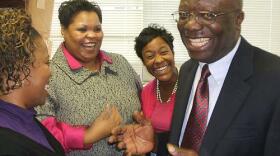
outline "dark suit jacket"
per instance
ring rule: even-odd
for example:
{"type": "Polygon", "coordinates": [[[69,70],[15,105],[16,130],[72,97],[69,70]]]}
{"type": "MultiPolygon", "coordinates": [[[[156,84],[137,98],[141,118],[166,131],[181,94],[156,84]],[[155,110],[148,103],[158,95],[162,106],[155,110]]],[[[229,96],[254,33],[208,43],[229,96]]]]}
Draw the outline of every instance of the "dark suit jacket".
{"type": "MultiPolygon", "coordinates": [[[[233,59],[211,117],[200,149],[200,156],[276,156],[280,155],[280,59],[275,55],[271,54],[251,45],[242,37],[241,43],[233,59]]],[[[171,129],[170,142],[178,145],[182,126],[189,97],[198,63],[197,61],[191,59],[182,65],[179,74],[179,81],[174,112],[171,129]]]]}
{"type": "Polygon", "coordinates": [[[36,120],[46,136],[47,140],[54,150],[55,151],[52,151],[44,146],[19,133],[18,133],[7,128],[4,128],[0,127],[0,156],[29,156],[64,156],[64,151],[62,147],[58,141],[48,132],[48,130],[35,119],[36,120]]]}

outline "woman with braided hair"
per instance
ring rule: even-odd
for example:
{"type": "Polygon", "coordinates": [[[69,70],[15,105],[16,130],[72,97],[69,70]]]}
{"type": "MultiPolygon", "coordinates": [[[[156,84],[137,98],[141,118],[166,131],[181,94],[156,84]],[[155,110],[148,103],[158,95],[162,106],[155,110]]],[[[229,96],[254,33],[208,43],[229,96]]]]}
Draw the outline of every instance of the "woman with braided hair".
{"type": "Polygon", "coordinates": [[[31,19],[25,11],[21,9],[4,8],[6,9],[0,9],[0,139],[0,155],[8,155],[33,156],[37,155],[46,156],[53,156],[64,155],[64,150],[68,150],[66,147],[74,149],[79,148],[75,140],[81,140],[81,144],[86,146],[81,146],[82,149],[100,139],[109,135],[112,128],[120,123],[121,118],[115,108],[108,108],[100,114],[100,115],[88,128],[84,127],[73,127],[65,123],[53,122],[57,120],[50,120],[42,124],[35,118],[36,114],[34,107],[44,104],[48,94],[45,88],[48,83],[51,74],[49,66],[49,57],[46,45],[40,35],[31,25],[31,19]],[[58,125],[64,129],[49,132],[45,126],[50,127],[55,127],[58,125]],[[77,131],[82,131],[81,135],[75,135],[77,131]]]}

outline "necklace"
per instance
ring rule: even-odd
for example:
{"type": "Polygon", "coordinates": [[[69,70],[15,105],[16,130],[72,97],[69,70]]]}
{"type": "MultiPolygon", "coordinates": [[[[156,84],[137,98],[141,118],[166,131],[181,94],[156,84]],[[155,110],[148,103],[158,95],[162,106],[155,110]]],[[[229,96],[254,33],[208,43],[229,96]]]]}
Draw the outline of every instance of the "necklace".
{"type": "MultiPolygon", "coordinates": [[[[157,100],[161,103],[163,103],[163,101],[161,97],[159,86],[159,81],[157,78],[156,83],[156,92],[157,100]]],[[[178,85],[178,79],[177,79],[171,94],[167,101],[165,102],[168,103],[171,101],[171,96],[176,93],[178,85]]]]}

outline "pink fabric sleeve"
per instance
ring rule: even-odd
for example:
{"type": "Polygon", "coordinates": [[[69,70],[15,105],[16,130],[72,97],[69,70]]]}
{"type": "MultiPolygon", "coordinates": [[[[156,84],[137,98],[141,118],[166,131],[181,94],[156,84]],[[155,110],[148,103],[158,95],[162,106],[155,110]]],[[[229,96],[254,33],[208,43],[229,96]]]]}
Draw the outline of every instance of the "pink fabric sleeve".
{"type": "Polygon", "coordinates": [[[84,142],[84,137],[86,126],[72,126],[66,123],[57,121],[55,117],[48,117],[41,121],[41,122],[50,132],[60,143],[63,147],[65,151],[66,152],[70,152],[71,150],[80,149],[89,149],[92,147],[92,143],[91,145],[84,145],[83,140],[84,142]]]}

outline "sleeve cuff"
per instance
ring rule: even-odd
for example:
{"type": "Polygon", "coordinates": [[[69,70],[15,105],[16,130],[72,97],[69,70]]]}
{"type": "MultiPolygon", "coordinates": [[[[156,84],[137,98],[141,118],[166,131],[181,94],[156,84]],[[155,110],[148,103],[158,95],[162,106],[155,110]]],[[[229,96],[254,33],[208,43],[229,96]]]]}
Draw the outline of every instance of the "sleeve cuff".
{"type": "Polygon", "coordinates": [[[89,144],[85,145],[84,142],[84,138],[86,127],[87,126],[80,126],[78,127],[69,127],[67,131],[66,130],[65,138],[65,142],[71,150],[72,149],[90,149],[92,146],[92,144],[89,144]]]}
{"type": "Polygon", "coordinates": [[[84,145],[84,139],[85,131],[87,126],[73,126],[69,124],[62,122],[57,121],[55,117],[47,117],[41,122],[50,132],[60,143],[63,147],[66,153],[67,152],[68,152],[75,149],[90,149],[92,146],[92,144],[90,144],[84,145]]]}

